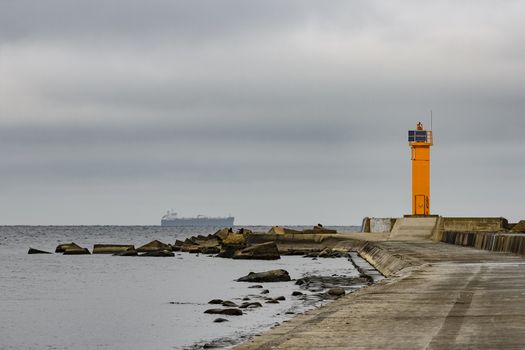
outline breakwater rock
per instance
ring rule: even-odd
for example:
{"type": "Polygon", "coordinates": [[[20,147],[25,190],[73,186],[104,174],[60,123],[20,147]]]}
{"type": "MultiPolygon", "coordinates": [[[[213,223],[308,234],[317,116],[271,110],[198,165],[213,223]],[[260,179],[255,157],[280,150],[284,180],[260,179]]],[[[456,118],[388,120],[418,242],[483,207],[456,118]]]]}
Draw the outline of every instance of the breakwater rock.
{"type": "Polygon", "coordinates": [[[277,246],[275,242],[266,242],[268,243],[256,244],[251,246],[235,252],[232,259],[252,259],[269,260],[273,260],[280,259],[280,255],[277,246]]]}
{"type": "Polygon", "coordinates": [[[51,254],[53,253],[49,252],[41,250],[35,249],[30,247],[28,251],[28,254],[51,254]]]}
{"type": "Polygon", "coordinates": [[[280,269],[276,269],[278,270],[274,270],[262,272],[257,273],[251,272],[247,275],[236,280],[239,282],[259,282],[257,283],[266,282],[275,282],[292,281],[289,274],[286,270],[280,269]]]}
{"type": "Polygon", "coordinates": [[[120,244],[95,244],[93,248],[93,254],[113,254],[127,251],[128,250],[135,250],[135,249],[134,245],[120,244]]]}

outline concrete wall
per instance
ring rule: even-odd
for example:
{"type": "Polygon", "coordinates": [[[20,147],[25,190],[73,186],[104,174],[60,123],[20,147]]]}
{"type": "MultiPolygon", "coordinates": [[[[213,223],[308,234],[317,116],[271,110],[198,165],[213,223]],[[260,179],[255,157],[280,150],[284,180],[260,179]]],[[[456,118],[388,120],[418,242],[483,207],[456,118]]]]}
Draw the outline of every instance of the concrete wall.
{"type": "Polygon", "coordinates": [[[474,247],[474,248],[492,251],[513,253],[523,255],[525,255],[525,234],[521,233],[497,233],[475,232],[456,232],[451,231],[447,232],[444,232],[442,238],[442,242],[464,246],[474,247]]]}
{"type": "Polygon", "coordinates": [[[370,232],[375,233],[390,232],[392,229],[395,219],[387,218],[371,218],[370,221],[370,232]]]}
{"type": "Polygon", "coordinates": [[[396,220],[392,218],[374,218],[364,217],[362,224],[361,232],[382,233],[387,232],[391,232],[393,226],[396,220]]]}
{"type": "Polygon", "coordinates": [[[442,223],[443,227],[443,231],[468,232],[496,232],[505,231],[508,225],[508,221],[504,218],[500,217],[443,217],[442,223]]]}

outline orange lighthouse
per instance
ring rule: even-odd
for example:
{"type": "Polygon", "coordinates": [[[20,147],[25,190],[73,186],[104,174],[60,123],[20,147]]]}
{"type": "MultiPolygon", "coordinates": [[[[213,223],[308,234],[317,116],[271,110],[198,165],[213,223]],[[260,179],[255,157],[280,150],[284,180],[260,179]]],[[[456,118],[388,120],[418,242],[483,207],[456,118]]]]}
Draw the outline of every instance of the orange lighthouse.
{"type": "Polygon", "coordinates": [[[416,130],[408,130],[408,140],[411,147],[412,173],[412,215],[424,216],[425,215],[430,215],[430,148],[433,144],[433,140],[432,131],[424,130],[422,123],[418,121],[416,130]]]}

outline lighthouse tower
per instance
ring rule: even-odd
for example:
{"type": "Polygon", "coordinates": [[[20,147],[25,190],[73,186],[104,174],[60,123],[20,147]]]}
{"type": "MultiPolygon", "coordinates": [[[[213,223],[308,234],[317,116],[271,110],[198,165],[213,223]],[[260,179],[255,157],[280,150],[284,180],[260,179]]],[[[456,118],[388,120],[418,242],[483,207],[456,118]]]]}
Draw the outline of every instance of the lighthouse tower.
{"type": "Polygon", "coordinates": [[[432,131],[424,130],[422,122],[418,122],[415,130],[408,130],[408,139],[411,149],[412,171],[412,215],[421,216],[425,216],[430,215],[430,148],[433,144],[432,131]]]}

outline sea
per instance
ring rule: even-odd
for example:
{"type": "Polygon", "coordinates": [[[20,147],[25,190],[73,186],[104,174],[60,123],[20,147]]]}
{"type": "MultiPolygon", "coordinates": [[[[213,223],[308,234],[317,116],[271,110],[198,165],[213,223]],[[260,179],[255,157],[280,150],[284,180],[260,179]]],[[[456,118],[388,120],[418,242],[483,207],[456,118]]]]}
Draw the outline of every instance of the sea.
{"type": "MultiPolygon", "coordinates": [[[[215,232],[217,228],[186,228],[151,226],[0,226],[0,349],[195,349],[212,344],[225,348],[249,338],[312,308],[317,307],[329,301],[291,296],[292,292],[300,289],[294,282],[263,283],[263,289],[269,289],[269,294],[261,295],[262,289],[250,288],[251,283],[235,282],[236,279],[249,273],[277,269],[286,269],[294,280],[309,275],[324,275],[358,276],[359,272],[347,258],[315,259],[284,255],[280,260],[269,261],[224,259],[200,254],[176,253],[175,257],[123,257],[104,255],[65,256],[61,254],[39,255],[27,255],[29,247],[53,252],[58,244],[72,242],[91,249],[96,243],[133,244],[137,247],[155,239],[168,243],[198,234],[206,235],[215,232]],[[207,304],[212,299],[230,300],[240,305],[243,298],[261,302],[264,307],[246,310],[242,316],[222,316],[229,321],[221,323],[212,322],[219,316],[203,313],[216,305],[207,304]],[[263,297],[284,296],[286,300],[273,304],[265,304],[263,297]]],[[[270,227],[256,226],[243,226],[253,231],[266,232],[270,227]]],[[[356,227],[335,227],[340,231],[352,231],[356,227]]],[[[364,287],[356,284],[355,289],[364,287]]]]}

